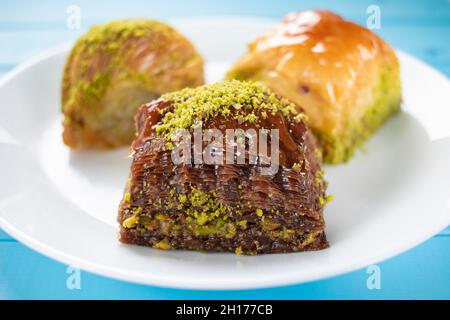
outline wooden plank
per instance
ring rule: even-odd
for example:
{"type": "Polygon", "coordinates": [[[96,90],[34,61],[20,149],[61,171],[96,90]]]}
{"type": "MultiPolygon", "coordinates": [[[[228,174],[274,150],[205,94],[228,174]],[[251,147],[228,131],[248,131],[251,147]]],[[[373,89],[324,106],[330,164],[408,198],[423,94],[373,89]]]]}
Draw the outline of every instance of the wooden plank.
{"type": "MultiPolygon", "coordinates": [[[[97,1],[79,0],[74,3],[81,8],[83,17],[87,19],[108,19],[132,16],[149,16],[157,18],[162,18],[195,15],[253,15],[279,17],[293,10],[302,10],[319,7],[316,0],[286,0],[280,1],[266,0],[240,1],[242,0],[213,1],[209,2],[201,0],[172,0],[168,6],[157,0],[132,0],[125,2],[113,2],[105,0],[97,1]]],[[[366,15],[366,10],[369,5],[378,5],[381,9],[382,17],[403,23],[415,24],[419,21],[425,21],[433,23],[447,23],[447,19],[450,15],[450,8],[447,0],[420,1],[394,0],[375,1],[371,0],[359,0],[341,1],[325,0],[320,2],[320,7],[343,13],[358,20],[366,15]]],[[[67,6],[72,3],[57,1],[33,2],[21,0],[2,3],[0,13],[0,21],[7,22],[15,22],[19,21],[28,23],[45,21],[52,22],[65,20],[67,6]]],[[[45,24],[40,23],[36,26],[44,26],[45,24]]]]}
{"type": "Polygon", "coordinates": [[[429,28],[413,27],[384,27],[378,32],[382,38],[396,48],[403,50],[413,55],[438,68],[442,65],[446,66],[450,65],[450,43],[449,38],[450,30],[450,26],[444,27],[429,28]]]}

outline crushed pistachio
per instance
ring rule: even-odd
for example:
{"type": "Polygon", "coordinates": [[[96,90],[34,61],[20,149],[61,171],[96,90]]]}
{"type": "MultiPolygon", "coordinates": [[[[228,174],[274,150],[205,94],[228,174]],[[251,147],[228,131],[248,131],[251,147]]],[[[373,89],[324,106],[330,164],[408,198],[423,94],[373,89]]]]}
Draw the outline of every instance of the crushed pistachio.
{"type": "Polygon", "coordinates": [[[125,192],[124,197],[124,201],[126,202],[130,202],[131,200],[131,193],[129,192],[125,192]]]}
{"type": "Polygon", "coordinates": [[[136,207],[136,208],[132,210],[133,214],[137,216],[141,214],[143,210],[143,208],[141,207],[136,207]]]}
{"type": "Polygon", "coordinates": [[[305,246],[306,246],[312,243],[316,240],[317,234],[316,232],[312,232],[308,234],[302,242],[302,245],[305,246]]]}
{"type": "Polygon", "coordinates": [[[333,197],[332,195],[328,195],[324,198],[325,197],[319,197],[319,201],[320,205],[324,206],[325,205],[329,203],[331,200],[332,202],[333,197]]]}
{"type": "Polygon", "coordinates": [[[245,230],[247,227],[247,220],[239,220],[237,224],[243,229],[245,230]]]}
{"type": "Polygon", "coordinates": [[[317,170],[315,174],[314,180],[315,184],[319,184],[323,182],[324,171],[321,169],[319,170],[317,170]]]}
{"type": "Polygon", "coordinates": [[[174,148],[174,147],[173,143],[169,142],[166,143],[166,148],[169,150],[173,150],[174,148]]]}
{"type": "Polygon", "coordinates": [[[323,197],[319,197],[319,201],[320,205],[323,205],[321,206],[325,205],[326,202],[324,198],[323,197]]]}
{"type": "Polygon", "coordinates": [[[256,214],[258,217],[262,217],[263,215],[263,210],[258,208],[257,210],[256,208],[256,214]]]}
{"type": "Polygon", "coordinates": [[[254,113],[251,113],[249,114],[244,117],[244,121],[246,121],[250,123],[254,123],[256,121],[257,117],[254,113]]]}
{"type": "Polygon", "coordinates": [[[301,170],[301,164],[299,163],[295,163],[292,165],[292,169],[297,172],[300,172],[301,170]]]}
{"type": "Polygon", "coordinates": [[[243,247],[239,246],[235,249],[235,254],[237,255],[241,255],[243,252],[242,248],[243,247]]]}
{"type": "Polygon", "coordinates": [[[138,224],[139,218],[136,216],[134,215],[124,220],[122,225],[123,225],[124,228],[132,228],[138,224]]]}
{"type": "Polygon", "coordinates": [[[256,121],[258,117],[258,113],[264,112],[266,116],[268,111],[273,114],[280,112],[286,117],[290,118],[299,115],[295,105],[286,99],[279,99],[266,87],[260,84],[253,82],[243,82],[236,80],[224,81],[195,88],[188,88],[175,92],[163,95],[163,99],[173,102],[172,108],[168,108],[160,110],[162,117],[162,121],[156,128],[157,134],[165,138],[169,141],[173,139],[176,130],[183,129],[192,129],[197,125],[201,124],[216,116],[222,116],[231,117],[239,121],[252,123],[256,121]]]}
{"type": "Polygon", "coordinates": [[[183,194],[180,194],[178,198],[181,203],[185,203],[187,200],[187,196],[183,194]]]}
{"type": "Polygon", "coordinates": [[[306,114],[302,113],[298,113],[294,118],[294,120],[296,123],[300,123],[303,120],[308,121],[308,118],[306,114]]]}
{"type": "Polygon", "coordinates": [[[154,243],[154,248],[165,250],[167,250],[171,249],[171,246],[167,241],[163,240],[159,242],[158,241],[155,245],[154,243]]]}
{"type": "Polygon", "coordinates": [[[264,219],[262,222],[262,226],[264,230],[269,231],[277,229],[280,225],[280,224],[275,221],[274,221],[270,219],[264,219]]]}
{"type": "Polygon", "coordinates": [[[208,215],[204,212],[203,212],[198,216],[197,221],[198,225],[202,225],[201,226],[207,223],[210,219],[208,215]]]}

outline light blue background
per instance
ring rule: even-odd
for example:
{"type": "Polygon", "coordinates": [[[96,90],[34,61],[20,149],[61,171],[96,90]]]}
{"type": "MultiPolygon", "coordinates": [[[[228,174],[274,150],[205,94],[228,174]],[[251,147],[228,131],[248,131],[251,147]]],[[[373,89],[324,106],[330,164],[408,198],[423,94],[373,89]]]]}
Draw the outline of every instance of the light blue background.
{"type": "MultiPolygon", "coordinates": [[[[366,10],[369,5],[376,4],[381,8],[382,28],[377,32],[395,47],[410,53],[432,65],[448,77],[450,73],[450,5],[449,0],[419,1],[404,0],[398,1],[293,1],[289,0],[273,1],[245,1],[241,0],[213,1],[189,1],[183,0],[161,1],[127,1],[123,2],[74,0],[70,1],[1,1],[0,6],[0,77],[19,63],[45,49],[76,38],[92,24],[117,18],[142,16],[163,19],[211,15],[230,16],[259,16],[279,19],[288,12],[312,8],[329,8],[363,25],[367,18],[366,10]],[[82,21],[81,30],[73,31],[66,28],[66,9],[71,3],[81,7],[82,21]]],[[[423,244],[397,257],[381,263],[381,290],[369,290],[366,285],[368,275],[365,269],[334,278],[305,284],[266,289],[239,291],[200,291],[167,289],[127,283],[81,272],[81,290],[70,290],[66,288],[67,266],[47,258],[27,248],[0,230],[0,299],[92,299],[97,298],[120,299],[316,299],[340,299],[344,298],[369,299],[392,298],[450,298],[450,227],[423,244]]]]}

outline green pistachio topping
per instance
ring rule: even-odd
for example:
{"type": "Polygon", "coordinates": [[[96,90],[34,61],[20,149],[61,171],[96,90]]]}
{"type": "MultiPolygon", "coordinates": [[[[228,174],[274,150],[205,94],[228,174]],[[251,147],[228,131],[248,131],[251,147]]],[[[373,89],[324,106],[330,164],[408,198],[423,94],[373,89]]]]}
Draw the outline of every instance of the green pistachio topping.
{"type": "Polygon", "coordinates": [[[295,163],[292,165],[292,169],[297,172],[300,172],[301,170],[301,164],[299,163],[295,163]]]}
{"type": "Polygon", "coordinates": [[[189,205],[186,211],[186,214],[191,217],[195,218],[196,223],[201,226],[202,226],[216,218],[223,217],[227,217],[226,212],[230,210],[220,202],[216,195],[214,191],[210,193],[207,193],[195,187],[191,186],[191,190],[189,194],[185,196],[189,205]]]}
{"type": "Polygon", "coordinates": [[[169,110],[165,109],[161,110],[162,118],[162,123],[157,126],[156,131],[159,135],[169,140],[171,140],[176,130],[183,129],[191,130],[216,116],[229,117],[236,120],[251,123],[256,122],[260,116],[265,119],[269,112],[275,115],[278,111],[285,117],[294,120],[296,116],[299,122],[304,116],[300,114],[293,103],[286,99],[281,99],[277,97],[266,87],[260,84],[253,82],[244,82],[236,80],[230,80],[216,83],[195,88],[188,88],[175,92],[163,95],[163,99],[169,101],[173,101],[173,109],[169,110]]]}
{"type": "Polygon", "coordinates": [[[133,228],[138,223],[139,219],[137,216],[131,216],[123,221],[123,227],[128,228],[133,228]]]}
{"type": "Polygon", "coordinates": [[[262,217],[263,215],[263,210],[262,209],[258,209],[256,210],[256,214],[258,217],[262,217]]]}
{"type": "Polygon", "coordinates": [[[165,240],[163,240],[159,242],[154,245],[154,248],[165,250],[167,250],[171,249],[171,246],[169,242],[165,240]]]}
{"type": "Polygon", "coordinates": [[[328,204],[329,202],[333,200],[333,196],[332,195],[328,195],[324,198],[325,197],[319,197],[319,201],[320,205],[324,206],[328,204]]]}

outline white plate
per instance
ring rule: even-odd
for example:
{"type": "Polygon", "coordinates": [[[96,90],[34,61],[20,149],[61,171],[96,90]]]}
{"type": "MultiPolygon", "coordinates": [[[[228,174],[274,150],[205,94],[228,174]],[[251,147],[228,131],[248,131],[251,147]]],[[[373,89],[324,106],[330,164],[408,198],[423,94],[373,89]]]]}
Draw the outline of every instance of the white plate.
{"type": "MultiPolygon", "coordinates": [[[[417,60],[399,51],[404,89],[403,112],[389,121],[367,144],[365,153],[359,153],[346,165],[326,168],[330,192],[336,197],[326,210],[327,234],[332,247],[324,251],[277,255],[243,256],[176,251],[162,251],[140,247],[121,245],[117,240],[118,227],[115,221],[119,202],[129,168],[126,149],[104,152],[70,152],[61,141],[61,120],[59,98],[61,72],[68,47],[48,52],[17,68],[0,81],[0,226],[13,236],[32,248],[55,259],[98,274],[135,282],[171,287],[206,289],[230,289],[264,287],[315,280],[351,271],[396,255],[420,243],[450,224],[450,84],[444,76],[417,60]]],[[[219,80],[228,66],[243,52],[247,41],[270,28],[272,22],[252,19],[204,19],[174,21],[177,28],[190,37],[206,58],[209,81],[219,80]]]]}

